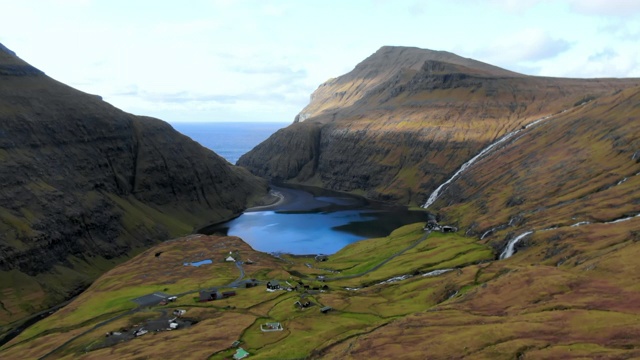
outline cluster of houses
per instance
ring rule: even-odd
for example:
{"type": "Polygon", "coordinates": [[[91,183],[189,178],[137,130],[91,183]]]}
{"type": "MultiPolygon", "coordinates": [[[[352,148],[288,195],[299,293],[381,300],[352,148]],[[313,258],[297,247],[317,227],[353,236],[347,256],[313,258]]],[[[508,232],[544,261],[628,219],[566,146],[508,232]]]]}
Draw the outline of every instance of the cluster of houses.
{"type": "Polygon", "coordinates": [[[428,231],[440,231],[444,233],[454,233],[458,231],[458,228],[453,226],[445,225],[441,225],[434,219],[429,219],[423,230],[428,231]]]}
{"type": "Polygon", "coordinates": [[[111,331],[106,333],[103,345],[110,346],[121,342],[130,340],[134,338],[140,337],[152,332],[172,331],[183,327],[187,327],[193,324],[191,320],[181,318],[187,311],[183,309],[175,309],[173,312],[173,318],[170,318],[163,316],[157,319],[147,320],[142,325],[135,325],[131,328],[121,328],[120,331],[111,331]]]}
{"type": "Polygon", "coordinates": [[[234,296],[236,296],[236,291],[229,291],[221,292],[216,289],[210,289],[208,290],[201,290],[199,293],[199,302],[206,302],[221,299],[225,299],[234,296]]]}
{"type": "Polygon", "coordinates": [[[272,292],[280,290],[293,291],[303,290],[304,291],[325,291],[329,290],[329,285],[317,286],[312,286],[308,285],[301,281],[297,281],[297,285],[292,285],[288,282],[284,282],[288,285],[283,287],[278,281],[272,280],[266,283],[266,289],[268,292],[272,292]]]}

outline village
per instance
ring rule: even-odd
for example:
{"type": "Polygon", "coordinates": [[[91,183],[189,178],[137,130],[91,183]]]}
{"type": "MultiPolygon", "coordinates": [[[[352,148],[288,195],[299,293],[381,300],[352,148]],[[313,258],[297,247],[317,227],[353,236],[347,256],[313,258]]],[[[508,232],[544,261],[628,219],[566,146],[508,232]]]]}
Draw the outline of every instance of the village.
{"type": "MultiPolygon", "coordinates": [[[[320,303],[317,299],[317,295],[330,292],[331,288],[326,282],[329,278],[325,275],[306,276],[300,273],[295,279],[291,274],[286,280],[273,278],[268,280],[253,278],[245,278],[246,267],[255,266],[256,262],[248,258],[243,260],[239,250],[231,250],[224,256],[216,258],[196,259],[182,263],[183,266],[197,268],[209,266],[215,263],[229,267],[236,266],[240,273],[240,277],[225,285],[194,290],[172,295],[164,292],[156,292],[132,299],[139,307],[155,311],[158,315],[139,324],[134,324],[129,328],[122,328],[107,333],[101,346],[112,346],[120,342],[131,340],[148,334],[186,329],[198,323],[197,319],[188,316],[188,308],[199,308],[220,302],[224,302],[223,310],[237,310],[233,299],[245,290],[262,288],[267,293],[286,292],[284,293],[298,294],[291,298],[289,306],[296,311],[317,311],[323,315],[335,311],[332,307],[320,303]],[[179,305],[175,305],[180,298],[179,305]]],[[[312,262],[301,260],[301,264],[310,271],[321,270],[325,273],[340,273],[331,269],[323,269],[318,266],[330,260],[328,255],[316,255],[311,257],[312,262]]],[[[446,233],[454,233],[458,229],[452,226],[438,224],[437,220],[431,219],[421,229],[428,233],[435,231],[446,233]]],[[[265,334],[282,332],[286,329],[281,322],[264,321],[255,329],[265,334]]],[[[249,352],[242,347],[242,341],[237,339],[228,345],[228,351],[233,351],[232,359],[241,359],[251,356],[249,352]]],[[[386,284],[410,277],[397,276],[377,284],[386,284]]],[[[436,271],[440,275],[451,269],[436,271]]],[[[352,291],[358,289],[345,287],[345,289],[352,291]]],[[[425,277],[432,274],[426,272],[425,277]]]]}
{"type": "Polygon", "coordinates": [[[176,357],[188,350],[193,358],[224,359],[275,358],[284,353],[293,358],[304,356],[322,343],[334,342],[412,311],[450,299],[463,293],[450,285],[453,278],[463,282],[474,281],[473,272],[451,271],[462,265],[491,258],[491,250],[455,233],[429,230],[425,222],[404,226],[388,236],[354,243],[334,255],[309,255],[269,254],[256,251],[238,237],[195,234],[163,243],[137,256],[125,265],[118,267],[96,282],[92,292],[80,297],[73,306],[62,310],[54,318],[61,329],[77,326],[71,337],[49,348],[48,353],[59,356],[120,357],[176,357]],[[317,338],[307,338],[310,330],[317,334],[317,338]],[[400,289],[412,289],[417,285],[422,286],[418,290],[405,291],[400,289]],[[190,343],[203,344],[196,348],[189,348],[190,343]]]}
{"type": "MultiPolygon", "coordinates": [[[[313,283],[306,283],[301,279],[278,280],[274,279],[265,281],[254,278],[244,279],[244,265],[254,265],[253,261],[249,259],[241,261],[240,251],[232,251],[223,259],[219,259],[219,263],[224,263],[237,266],[241,273],[241,277],[229,284],[223,286],[197,290],[198,297],[191,297],[193,305],[180,301],[180,308],[175,305],[179,298],[187,297],[197,291],[191,291],[175,295],[171,295],[164,292],[155,292],[131,300],[138,305],[139,310],[150,310],[158,313],[157,317],[134,324],[130,327],[123,327],[105,333],[105,339],[93,349],[111,346],[149,334],[186,329],[198,323],[197,319],[188,317],[186,307],[200,307],[208,303],[231,298],[237,296],[240,290],[262,287],[266,293],[283,292],[292,292],[298,294],[298,300],[293,301],[291,306],[300,312],[315,306],[321,314],[326,314],[334,309],[329,306],[323,306],[315,301],[311,296],[330,291],[330,287],[326,284],[316,284],[323,281],[323,276],[318,276],[313,283]]],[[[260,331],[264,333],[279,332],[285,330],[281,322],[265,322],[259,325],[260,331]]],[[[241,341],[237,340],[229,344],[229,349],[235,349],[232,359],[242,359],[247,357],[251,354],[241,347],[241,341]]],[[[212,264],[216,260],[206,259],[198,261],[184,262],[182,266],[189,266],[198,267],[212,264]]],[[[315,262],[327,262],[328,256],[315,256],[315,262]]],[[[223,308],[232,310],[236,307],[232,305],[228,304],[223,308]]],[[[309,268],[314,268],[308,263],[304,264],[309,268]]],[[[156,257],[161,256],[156,253],[156,257]]]]}

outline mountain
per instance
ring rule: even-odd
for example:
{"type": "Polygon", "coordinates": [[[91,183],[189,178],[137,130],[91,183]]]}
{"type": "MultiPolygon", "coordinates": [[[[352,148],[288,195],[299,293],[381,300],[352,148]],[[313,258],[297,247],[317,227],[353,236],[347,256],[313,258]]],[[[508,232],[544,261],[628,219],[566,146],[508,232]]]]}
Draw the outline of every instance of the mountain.
{"type": "Polygon", "coordinates": [[[538,119],[572,108],[584,102],[640,85],[639,79],[569,79],[526,76],[446,52],[400,47],[383,47],[358,65],[349,73],[324,83],[312,94],[310,104],[303,109],[290,126],[279,131],[241,158],[237,163],[257,175],[270,179],[315,185],[337,190],[361,193],[370,198],[416,205],[423,204],[433,190],[450,176],[465,162],[495,140],[538,119]]]}
{"type": "Polygon", "coordinates": [[[638,288],[640,241],[640,90],[639,79],[561,79],[524,76],[442,52],[384,47],[349,73],[322,86],[296,122],[253,150],[241,160],[256,173],[275,179],[323,185],[389,200],[424,205],[449,231],[425,230],[425,223],[406,224],[386,237],[355,242],[328,256],[316,257],[265,254],[254,251],[239,238],[193,235],[159,244],[107,272],[67,306],[27,330],[0,349],[0,357],[106,358],[177,357],[187,354],[215,359],[232,357],[238,345],[256,359],[291,358],[346,359],[378,358],[439,359],[466,358],[489,359],[623,359],[640,357],[640,295],[638,288]],[[169,328],[170,308],[187,311],[177,329],[169,328]],[[198,290],[217,288],[215,301],[202,303],[198,290]],[[157,293],[176,294],[175,302],[161,304],[157,293]],[[202,267],[185,266],[185,262],[211,261],[202,267]],[[158,328],[151,336],[137,331],[158,328]],[[133,302],[151,297],[151,305],[133,302]],[[270,289],[275,283],[289,291],[270,289]],[[230,254],[240,263],[225,261],[230,254]]]}
{"type": "Polygon", "coordinates": [[[465,285],[452,279],[452,287],[460,292],[458,296],[426,311],[418,312],[368,333],[326,348],[322,356],[328,358],[359,358],[393,356],[399,348],[407,349],[405,355],[410,358],[429,353],[431,358],[471,357],[476,358],[611,358],[609,359],[640,357],[638,338],[640,330],[636,322],[640,313],[640,299],[637,294],[640,247],[640,97],[640,86],[609,94],[546,120],[512,138],[465,170],[445,188],[429,209],[439,212],[446,221],[457,224],[466,235],[494,248],[495,261],[461,270],[474,279],[465,285]],[[511,242],[516,253],[512,258],[498,260],[511,242]]]}
{"type": "Polygon", "coordinates": [[[82,290],[101,273],[159,241],[190,233],[195,227],[222,220],[239,213],[266,192],[266,183],[241,168],[233,166],[220,157],[178,132],[161,120],[128,114],[103,101],[100,97],[83,93],[58,82],[22,60],[4,46],[0,46],[0,295],[0,323],[11,322],[68,298],[82,290]]]}

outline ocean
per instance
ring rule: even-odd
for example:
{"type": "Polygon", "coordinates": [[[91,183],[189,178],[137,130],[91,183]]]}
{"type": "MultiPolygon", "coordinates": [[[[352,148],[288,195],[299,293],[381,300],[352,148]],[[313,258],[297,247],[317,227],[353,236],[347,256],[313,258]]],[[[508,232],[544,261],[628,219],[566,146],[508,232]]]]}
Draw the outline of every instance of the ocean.
{"type": "Polygon", "coordinates": [[[235,164],[241,156],[252,149],[267,138],[276,131],[289,125],[289,123],[279,122],[275,123],[269,122],[196,122],[191,123],[183,122],[170,123],[176,130],[201,144],[203,146],[212,150],[224,158],[231,163],[235,164]]]}

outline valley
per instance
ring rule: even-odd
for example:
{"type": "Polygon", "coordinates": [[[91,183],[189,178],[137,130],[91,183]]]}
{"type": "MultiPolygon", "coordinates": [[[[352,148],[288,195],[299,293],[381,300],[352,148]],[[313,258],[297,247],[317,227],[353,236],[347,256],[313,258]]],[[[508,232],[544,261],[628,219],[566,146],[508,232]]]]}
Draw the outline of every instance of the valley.
{"type": "MultiPolygon", "coordinates": [[[[446,52],[386,45],[345,74],[321,84],[295,120],[240,158],[236,167],[177,133],[159,120],[125,114],[94,97],[63,86],[6,51],[2,52],[0,114],[4,128],[12,137],[0,137],[0,159],[7,172],[2,173],[0,272],[3,328],[75,293],[77,297],[0,348],[1,358],[76,359],[204,358],[221,359],[246,355],[258,359],[458,358],[487,359],[640,358],[640,263],[640,91],[640,79],[573,79],[528,76],[446,52]],[[310,213],[326,214],[360,197],[387,206],[406,206],[425,217],[397,224],[389,235],[362,236],[328,251],[279,251],[278,247],[256,251],[245,239],[227,234],[224,223],[206,235],[193,233],[209,222],[221,222],[233,217],[307,213],[306,220],[291,220],[292,225],[310,229],[310,213]],[[293,194],[314,206],[300,209],[284,192],[268,182],[322,188],[312,195],[293,194]],[[341,192],[342,196],[326,197],[326,190],[341,192]]],[[[287,236],[287,228],[258,234],[259,239],[277,247],[287,236]]],[[[324,225],[333,231],[369,227],[357,221],[324,225]]],[[[270,228],[285,220],[275,217],[261,223],[246,221],[245,228],[270,228]]],[[[315,229],[301,242],[314,242],[315,229]]]]}
{"type": "Polygon", "coordinates": [[[448,269],[489,260],[492,256],[491,249],[454,234],[430,233],[423,230],[424,222],[399,228],[388,237],[354,243],[322,262],[316,262],[315,258],[284,255],[280,258],[255,251],[237,237],[194,235],[170,241],[155,247],[105,274],[71,304],[30,328],[3,348],[2,355],[10,357],[21,353],[33,358],[100,358],[108,354],[122,358],[163,354],[174,358],[183,351],[199,357],[223,358],[236,351],[230,345],[235,341],[257,358],[305,356],[314,350],[360,333],[366,332],[407,314],[445,301],[455,290],[451,282],[469,285],[471,272],[451,271],[435,276],[433,270],[448,269]],[[129,330],[147,319],[156,319],[162,312],[185,309],[184,317],[196,323],[188,328],[146,334],[137,338],[105,347],[105,332],[129,330]],[[224,261],[231,254],[240,262],[245,280],[258,285],[245,288],[243,283],[235,283],[235,295],[226,299],[199,303],[198,289],[216,288],[222,293],[233,281],[238,281],[239,272],[234,262],[224,261]],[[139,296],[156,292],[180,294],[177,300],[166,305],[137,306],[132,300],[139,296]],[[280,322],[285,330],[277,333],[262,333],[258,327],[265,322],[280,322]],[[185,266],[185,261],[211,259],[212,263],[199,266],[185,266]],[[265,286],[267,282],[278,283],[283,290],[269,292],[265,286]],[[399,282],[392,278],[404,273],[411,274],[410,278],[399,282]],[[296,301],[311,302],[312,306],[305,308],[296,306],[296,301]],[[324,315],[319,309],[330,306],[332,310],[324,315]],[[167,347],[148,345],[158,342],[167,342],[167,347]],[[423,299],[416,304],[415,296],[423,299]],[[378,249],[375,254],[370,253],[372,248],[378,249]]]}

